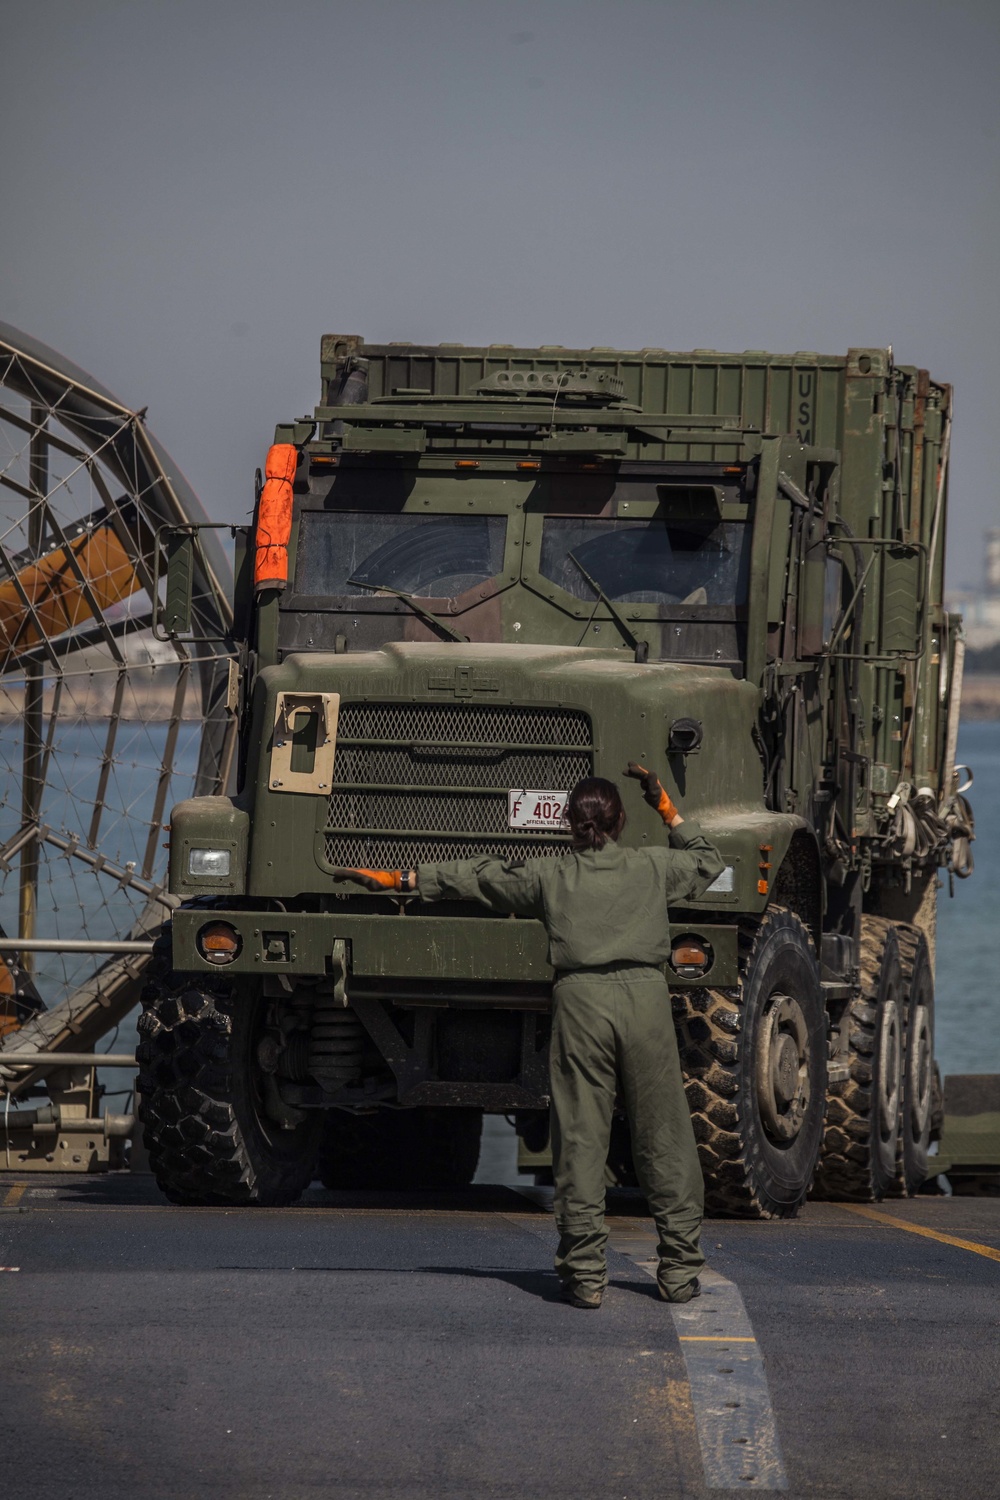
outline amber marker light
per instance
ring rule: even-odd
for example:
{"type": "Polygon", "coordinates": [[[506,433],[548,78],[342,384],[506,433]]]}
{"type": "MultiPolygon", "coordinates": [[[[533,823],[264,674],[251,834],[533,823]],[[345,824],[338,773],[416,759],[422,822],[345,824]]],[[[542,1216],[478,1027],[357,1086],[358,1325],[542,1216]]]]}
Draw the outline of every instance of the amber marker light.
{"type": "Polygon", "coordinates": [[[460,470],[469,469],[477,469],[480,465],[479,460],[456,460],[454,464],[455,468],[460,470]]]}
{"type": "Polygon", "coordinates": [[[242,944],[239,934],[230,924],[221,922],[208,924],[200,930],[197,936],[198,951],[205,960],[216,965],[223,965],[232,962],[239,954],[242,944]]]}
{"type": "Polygon", "coordinates": [[[689,934],[675,939],[672,945],[670,962],[674,971],[683,977],[695,977],[705,973],[711,965],[712,959],[711,949],[699,939],[689,934]]]}
{"type": "Polygon", "coordinates": [[[526,471],[538,471],[541,467],[540,461],[530,460],[526,461],[518,461],[515,466],[517,470],[526,471]]]}

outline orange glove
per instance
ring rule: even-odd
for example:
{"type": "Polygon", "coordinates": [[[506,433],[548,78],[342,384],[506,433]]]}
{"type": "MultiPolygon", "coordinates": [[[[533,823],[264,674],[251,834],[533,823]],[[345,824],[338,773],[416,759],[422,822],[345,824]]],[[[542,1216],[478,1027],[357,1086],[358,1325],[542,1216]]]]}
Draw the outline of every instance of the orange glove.
{"type": "Polygon", "coordinates": [[[413,892],[417,890],[417,875],[415,870],[376,870],[340,867],[333,871],[334,877],[355,882],[374,892],[384,891],[413,892]]]}
{"type": "Polygon", "coordinates": [[[634,762],[630,761],[625,772],[626,776],[640,781],[645,801],[657,811],[666,825],[670,826],[674,818],[679,816],[678,810],[660,783],[655,773],[650,771],[634,762]]]}

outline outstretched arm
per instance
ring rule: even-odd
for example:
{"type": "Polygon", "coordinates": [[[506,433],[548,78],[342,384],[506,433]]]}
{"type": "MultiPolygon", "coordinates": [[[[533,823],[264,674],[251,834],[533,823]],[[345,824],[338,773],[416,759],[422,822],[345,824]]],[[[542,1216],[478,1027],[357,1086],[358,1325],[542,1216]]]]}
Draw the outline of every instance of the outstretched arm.
{"type": "Polygon", "coordinates": [[[654,773],[630,761],[625,775],[640,780],[645,801],[657,811],[669,831],[670,851],[661,851],[666,875],[666,898],[668,903],[699,898],[725,868],[725,863],[715,845],[708,840],[696,822],[684,820],[654,773]]]}
{"type": "Polygon", "coordinates": [[[497,912],[541,917],[543,913],[538,872],[530,863],[507,862],[483,857],[477,859],[436,864],[422,864],[415,870],[376,870],[343,866],[332,873],[338,878],[350,881],[374,892],[417,893],[424,899],[433,901],[445,899],[474,900],[497,912]]]}
{"type": "Polygon", "coordinates": [[[660,816],[665,825],[672,829],[684,821],[675,805],[659,781],[655,773],[630,760],[625,772],[626,776],[640,781],[645,800],[660,816]]]}
{"type": "Polygon", "coordinates": [[[496,912],[541,918],[544,914],[538,861],[501,861],[484,856],[476,859],[434,864],[421,864],[418,868],[418,885],[421,896],[427,900],[475,900],[496,912]]]}

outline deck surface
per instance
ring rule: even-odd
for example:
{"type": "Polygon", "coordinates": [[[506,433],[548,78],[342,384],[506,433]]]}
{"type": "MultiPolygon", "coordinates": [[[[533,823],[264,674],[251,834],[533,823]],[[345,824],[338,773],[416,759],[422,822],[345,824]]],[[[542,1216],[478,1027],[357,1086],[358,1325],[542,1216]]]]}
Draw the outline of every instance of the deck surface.
{"type": "Polygon", "coordinates": [[[659,1301],[647,1267],[652,1241],[639,1199],[613,1194],[611,1284],[600,1312],[579,1312],[559,1303],[550,1261],[555,1237],[545,1191],[479,1186],[452,1196],[309,1193],[294,1210],[177,1209],[164,1204],[150,1177],[21,1178],[0,1174],[0,1264],[0,1309],[5,1473],[11,1488],[40,1500],[150,1500],[221,1496],[252,1500],[537,1500],[656,1500],[768,1488],[830,1500],[993,1500],[1000,1471],[1000,1199],[925,1198],[876,1206],[877,1215],[838,1205],[810,1205],[794,1222],[707,1221],[704,1239],[713,1272],[693,1323],[659,1301]]]}

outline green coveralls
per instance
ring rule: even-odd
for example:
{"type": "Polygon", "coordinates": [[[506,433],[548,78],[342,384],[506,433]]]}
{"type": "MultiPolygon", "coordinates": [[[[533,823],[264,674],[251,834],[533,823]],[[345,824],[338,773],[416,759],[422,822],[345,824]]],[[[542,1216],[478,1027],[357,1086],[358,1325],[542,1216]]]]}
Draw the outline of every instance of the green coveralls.
{"type": "Polygon", "coordinates": [[[630,1122],[635,1169],[658,1231],[659,1280],[669,1295],[688,1285],[704,1264],[699,1242],[704,1190],[682,1079],[667,986],[661,967],[671,951],[667,905],[699,897],[725,866],[696,823],[688,820],[668,834],[671,848],[627,849],[610,842],[600,851],[574,851],[561,858],[503,862],[487,858],[418,866],[418,888],[423,899],[478,900],[493,910],[542,920],[549,936],[549,960],[558,975],[553,990],[553,1024],[550,1056],[556,1223],[561,1234],[555,1267],[564,1281],[592,1291],[606,1284],[604,1205],[605,1171],[616,1092],[620,1089],[630,1122]]]}

